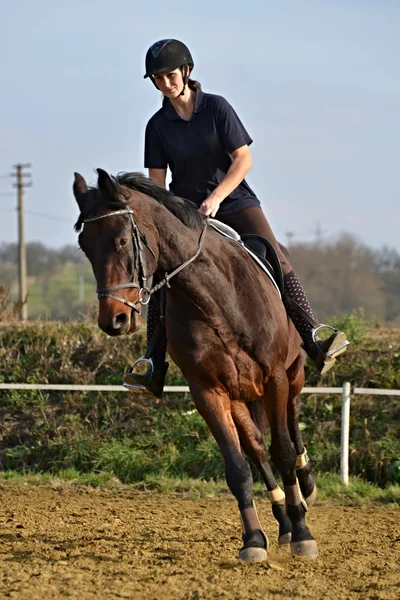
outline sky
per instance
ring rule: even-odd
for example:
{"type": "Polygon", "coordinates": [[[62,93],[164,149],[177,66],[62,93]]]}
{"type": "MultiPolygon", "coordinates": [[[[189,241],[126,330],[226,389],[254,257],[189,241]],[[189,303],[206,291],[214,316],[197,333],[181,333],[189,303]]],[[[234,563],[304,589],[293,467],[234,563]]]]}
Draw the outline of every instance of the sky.
{"type": "Polygon", "coordinates": [[[41,241],[51,248],[78,242],[73,226],[79,212],[72,193],[73,172],[78,171],[93,185],[96,181],[95,169],[99,166],[114,174],[121,171],[143,171],[144,126],[161,105],[161,97],[149,81],[143,79],[145,53],[152,42],[172,36],[187,43],[196,62],[193,77],[201,82],[204,91],[222,95],[232,104],[254,141],[252,145],[253,167],[246,179],[256,193],[279,241],[286,243],[290,231],[295,241],[313,241],[318,232],[329,240],[347,231],[372,247],[389,246],[400,250],[400,3],[396,0],[277,0],[183,1],[101,0],[0,0],[0,242],[17,242],[16,197],[9,174],[16,162],[31,163],[32,185],[25,193],[26,239],[41,241]]]}

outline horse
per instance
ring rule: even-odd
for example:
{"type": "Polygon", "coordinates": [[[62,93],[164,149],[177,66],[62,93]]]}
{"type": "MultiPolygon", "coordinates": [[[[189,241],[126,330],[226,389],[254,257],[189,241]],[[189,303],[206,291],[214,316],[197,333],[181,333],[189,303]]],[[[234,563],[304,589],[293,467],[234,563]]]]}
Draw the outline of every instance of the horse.
{"type": "Polygon", "coordinates": [[[188,200],[180,198],[140,173],[122,173],[114,177],[99,168],[97,187],[88,187],[80,173],[75,173],[73,190],[80,212],[75,228],[79,233],[79,245],[91,263],[96,280],[99,300],[98,325],[109,336],[134,334],[142,324],[142,308],[162,286],[165,291],[165,322],[169,354],[187,380],[196,408],[206,422],[220,449],[224,460],[227,485],[238,503],[242,532],[242,544],[238,557],[247,563],[267,560],[268,539],[261,526],[253,498],[253,478],[246,455],[257,467],[265,483],[273,514],[279,525],[279,544],[290,544],[292,555],[315,559],[319,549],[305,521],[306,512],[316,499],[316,488],[309,461],[299,429],[299,395],[304,383],[304,355],[300,338],[288,317],[276,287],[238,242],[220,235],[188,200]],[[268,424],[271,432],[270,456],[282,479],[284,491],[277,484],[267,458],[265,436],[268,424]],[[147,282],[154,275],[159,283],[150,289],[147,282]]]}

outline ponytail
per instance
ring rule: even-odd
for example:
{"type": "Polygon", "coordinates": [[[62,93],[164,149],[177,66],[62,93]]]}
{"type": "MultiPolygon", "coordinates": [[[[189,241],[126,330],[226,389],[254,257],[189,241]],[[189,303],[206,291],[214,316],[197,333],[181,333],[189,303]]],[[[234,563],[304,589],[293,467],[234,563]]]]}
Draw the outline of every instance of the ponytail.
{"type": "Polygon", "coordinates": [[[197,89],[201,90],[201,86],[200,82],[197,81],[189,78],[187,86],[193,91],[196,91],[197,89]]]}

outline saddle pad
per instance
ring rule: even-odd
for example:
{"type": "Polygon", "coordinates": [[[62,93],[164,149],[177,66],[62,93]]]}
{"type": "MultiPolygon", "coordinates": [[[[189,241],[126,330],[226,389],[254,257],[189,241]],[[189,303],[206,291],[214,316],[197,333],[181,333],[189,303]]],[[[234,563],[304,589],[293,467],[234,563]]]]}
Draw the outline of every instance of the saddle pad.
{"type": "Polygon", "coordinates": [[[274,275],[274,271],[267,261],[267,260],[257,254],[248,247],[245,244],[238,233],[234,229],[223,223],[215,219],[209,219],[209,225],[215,229],[219,233],[224,236],[229,238],[240,244],[267,275],[270,279],[274,285],[280,297],[282,296],[280,288],[278,285],[274,275]]]}

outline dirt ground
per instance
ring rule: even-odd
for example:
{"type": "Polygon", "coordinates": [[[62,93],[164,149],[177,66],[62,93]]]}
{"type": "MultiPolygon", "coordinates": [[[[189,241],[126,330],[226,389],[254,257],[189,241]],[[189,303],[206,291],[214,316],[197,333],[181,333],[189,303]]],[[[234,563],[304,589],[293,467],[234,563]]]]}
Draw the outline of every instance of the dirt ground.
{"type": "Polygon", "coordinates": [[[75,598],[80,600],[126,598],[153,600],[248,599],[388,599],[398,600],[400,596],[400,509],[341,507],[317,503],[308,515],[308,523],[319,544],[320,558],[312,562],[292,558],[288,549],[277,547],[277,528],[271,516],[269,501],[258,499],[258,512],[270,541],[269,562],[250,565],[242,564],[237,558],[240,542],[239,519],[234,500],[229,496],[193,499],[181,495],[138,492],[127,489],[104,490],[66,486],[38,487],[2,484],[0,488],[0,598],[41,599],[75,598]]]}

